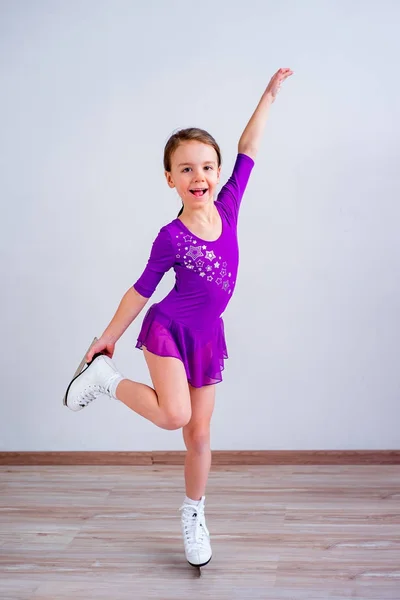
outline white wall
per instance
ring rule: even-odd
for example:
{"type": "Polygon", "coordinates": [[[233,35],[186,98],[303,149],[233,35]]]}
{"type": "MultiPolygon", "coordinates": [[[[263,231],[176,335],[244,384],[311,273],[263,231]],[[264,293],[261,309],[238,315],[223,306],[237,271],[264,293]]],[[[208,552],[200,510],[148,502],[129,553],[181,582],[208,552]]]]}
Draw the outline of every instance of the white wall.
{"type": "MultiPolygon", "coordinates": [[[[68,381],[94,335],[100,335],[114,313],[123,294],[143,271],[153,239],[161,226],[175,218],[180,205],[176,192],[166,187],[161,156],[167,138],[177,127],[200,126],[214,134],[223,152],[223,181],[231,174],[239,137],[274,72],[281,66],[295,70],[274,104],[244,201],[240,222],[241,266],[236,293],[224,315],[229,355],[213,418],[212,449],[380,449],[400,447],[400,385],[399,86],[398,73],[400,4],[394,1],[211,1],[1,0],[0,7],[1,222],[2,324],[0,450],[184,450],[181,431],[164,431],[105,396],[79,414],[68,411],[61,402],[68,381]]],[[[134,348],[143,312],[118,342],[115,363],[129,377],[150,383],[142,353],[134,348]]],[[[170,271],[150,302],[160,300],[174,283],[170,271]]]]}

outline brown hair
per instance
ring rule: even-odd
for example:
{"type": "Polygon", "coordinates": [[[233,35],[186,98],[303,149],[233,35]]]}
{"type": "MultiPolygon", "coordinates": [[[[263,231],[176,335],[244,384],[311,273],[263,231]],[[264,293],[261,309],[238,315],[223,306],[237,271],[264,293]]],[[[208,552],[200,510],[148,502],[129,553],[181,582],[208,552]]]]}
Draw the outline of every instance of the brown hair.
{"type": "MultiPolygon", "coordinates": [[[[170,172],[171,170],[171,157],[174,152],[182,142],[191,141],[195,140],[212,146],[216,151],[218,159],[218,167],[220,167],[222,162],[220,149],[214,138],[206,131],[202,129],[191,127],[193,128],[188,128],[179,130],[170,136],[165,146],[163,163],[165,171],[170,172]]],[[[178,214],[178,218],[182,213],[184,208],[183,204],[179,213],[178,214]]]]}

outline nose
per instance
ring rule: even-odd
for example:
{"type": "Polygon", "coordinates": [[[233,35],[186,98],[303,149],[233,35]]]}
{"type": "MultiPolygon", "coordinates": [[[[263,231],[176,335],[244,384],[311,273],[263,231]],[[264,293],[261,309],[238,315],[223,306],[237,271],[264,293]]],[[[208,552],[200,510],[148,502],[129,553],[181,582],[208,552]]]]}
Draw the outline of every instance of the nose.
{"type": "Polygon", "coordinates": [[[201,167],[195,172],[194,177],[194,181],[196,182],[200,181],[204,181],[205,179],[203,171],[202,173],[201,167]]]}

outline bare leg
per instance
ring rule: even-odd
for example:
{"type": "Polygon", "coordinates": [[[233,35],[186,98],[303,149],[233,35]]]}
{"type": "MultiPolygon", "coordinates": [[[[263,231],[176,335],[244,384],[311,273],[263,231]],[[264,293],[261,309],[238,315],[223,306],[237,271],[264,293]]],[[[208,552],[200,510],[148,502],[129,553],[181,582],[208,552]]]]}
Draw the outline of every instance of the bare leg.
{"type": "Polygon", "coordinates": [[[187,425],[183,427],[183,436],[187,451],[184,470],[185,478],[186,495],[193,500],[199,500],[204,495],[211,465],[212,456],[210,446],[210,424],[215,402],[215,385],[211,385],[200,388],[195,388],[189,386],[191,399],[192,415],[191,419],[187,425]]]}
{"type": "Polygon", "coordinates": [[[165,419],[164,414],[159,404],[157,394],[154,389],[144,384],[127,379],[123,379],[118,385],[116,391],[116,395],[118,399],[135,412],[151,421],[156,425],[165,429],[165,419]]]}
{"type": "Polygon", "coordinates": [[[144,355],[148,366],[154,389],[145,384],[132,381],[124,378],[117,386],[116,395],[118,399],[131,409],[160,427],[169,430],[181,428],[189,421],[191,414],[189,389],[185,370],[181,360],[170,357],[161,357],[151,353],[143,348],[144,355]]]}

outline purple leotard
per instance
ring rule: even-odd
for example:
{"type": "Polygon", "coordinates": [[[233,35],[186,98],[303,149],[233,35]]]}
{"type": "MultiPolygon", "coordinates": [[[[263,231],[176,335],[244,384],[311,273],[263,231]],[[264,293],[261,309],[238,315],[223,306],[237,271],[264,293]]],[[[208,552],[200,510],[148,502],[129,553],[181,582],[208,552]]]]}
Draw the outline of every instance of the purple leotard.
{"type": "Polygon", "coordinates": [[[222,220],[222,233],[216,241],[205,241],[195,235],[177,218],[161,229],[153,244],[149,260],[143,273],[133,286],[140,295],[150,298],[164,274],[173,266],[176,275],[174,287],[164,299],[150,307],[144,318],[136,346],[139,350],[144,346],[151,352],[161,356],[173,356],[183,361],[188,382],[195,387],[219,383],[222,379],[224,359],[228,358],[222,315],[234,291],[238,272],[239,254],[237,235],[237,226],[240,204],[254,165],[253,159],[242,153],[238,153],[232,175],[221,189],[215,203],[222,220]]]}

